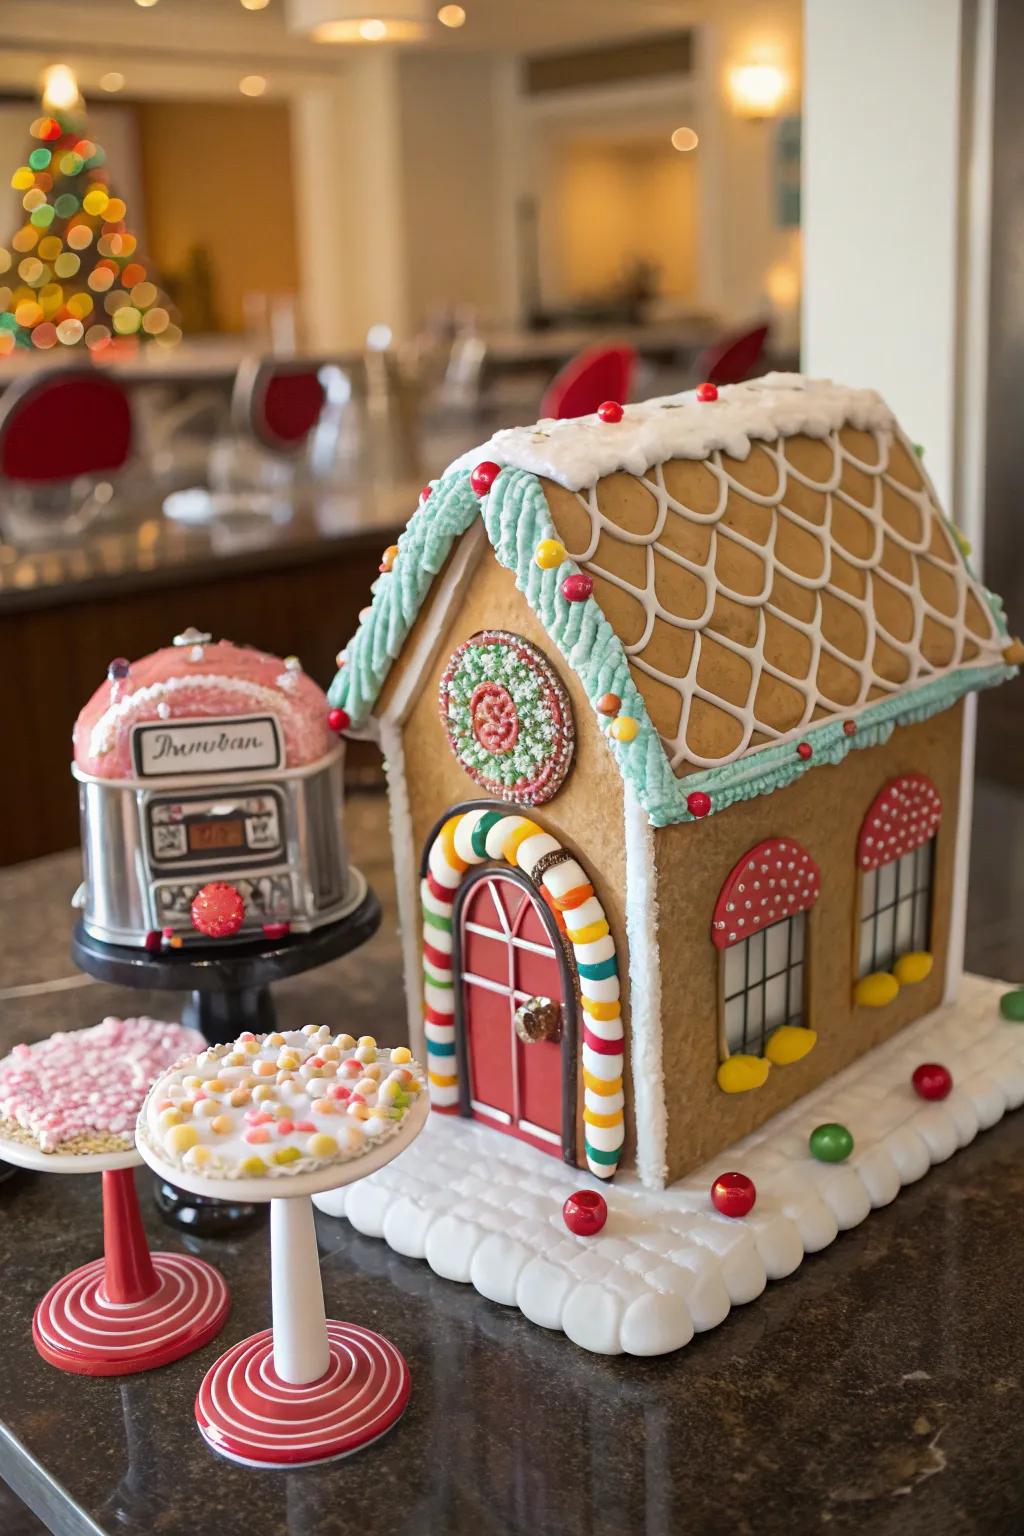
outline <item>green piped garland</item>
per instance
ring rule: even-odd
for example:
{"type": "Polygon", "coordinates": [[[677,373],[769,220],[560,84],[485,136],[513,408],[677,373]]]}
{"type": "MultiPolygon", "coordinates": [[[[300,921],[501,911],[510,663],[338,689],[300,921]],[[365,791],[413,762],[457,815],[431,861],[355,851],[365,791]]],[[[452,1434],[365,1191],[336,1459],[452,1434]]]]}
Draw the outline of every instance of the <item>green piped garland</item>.
{"type": "MultiPolygon", "coordinates": [[[[634,682],[623,647],[594,598],[572,603],[562,596],[562,582],[581,568],[569,558],[556,568],[540,569],[533,556],[540,541],[558,539],[539,477],[525,470],[503,469],[483,499],[472,490],[468,471],[452,471],[432,486],[432,495],[419,506],[399,540],[394,569],[374,582],[372,606],[348,648],[345,661],[328,693],[331,704],[345,709],[356,726],[370,713],[393,661],[398,657],[432,582],[456,540],[480,514],[498,561],[515,574],[517,586],[579,679],[592,706],[609,692],[621,699],[621,713],[635,718],[640,729],[631,741],[619,741],[604,732],[623,777],[656,827],[696,819],[687,808],[688,797],[701,790],[711,797],[711,813],[786,786],[812,767],[841,761],[850,750],[886,742],[896,725],[920,722],[948,708],[969,692],[1015,677],[1017,668],[1000,664],[961,669],[901,695],[878,700],[853,717],[836,718],[807,728],[812,757],[800,757],[792,740],[724,765],[677,779],[634,682]]],[[[1007,635],[998,599],[987,593],[1001,634],[1007,635]]]]}

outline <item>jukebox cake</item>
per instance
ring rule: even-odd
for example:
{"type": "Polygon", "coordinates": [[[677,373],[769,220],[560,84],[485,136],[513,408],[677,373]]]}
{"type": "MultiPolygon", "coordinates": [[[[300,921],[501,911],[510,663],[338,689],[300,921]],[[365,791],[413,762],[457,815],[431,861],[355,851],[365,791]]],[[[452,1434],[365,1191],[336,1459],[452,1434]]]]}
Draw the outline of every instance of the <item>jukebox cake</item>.
{"type": "Polygon", "coordinates": [[[1022,649],[1008,634],[999,600],[981,585],[913,447],[878,394],[790,374],[625,406],[609,400],[592,416],[503,431],[430,484],[382,571],[328,696],[349,729],[377,737],[387,764],[412,1047],[425,1053],[433,1108],[488,1126],[496,1160],[507,1136],[605,1180],[631,1164],[649,1191],[677,1181],[955,994],[961,959],[954,910],[966,697],[1012,677],[1022,649]]]}
{"type": "Polygon", "coordinates": [[[78,897],[86,933],[101,942],[154,949],[309,932],[345,916],[363,892],[349,876],[343,833],[343,747],[330,727],[327,698],[294,657],[283,659],[188,629],[165,648],[132,663],[117,658],[75,724],[73,772],[79,785],[85,881],[78,897]]]}

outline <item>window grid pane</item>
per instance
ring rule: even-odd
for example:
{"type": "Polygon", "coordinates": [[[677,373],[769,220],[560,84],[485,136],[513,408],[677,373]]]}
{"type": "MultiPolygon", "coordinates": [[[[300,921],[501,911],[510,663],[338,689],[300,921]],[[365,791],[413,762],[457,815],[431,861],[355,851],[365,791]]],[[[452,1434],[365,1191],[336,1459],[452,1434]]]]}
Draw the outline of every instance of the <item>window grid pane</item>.
{"type": "Polygon", "coordinates": [[[870,872],[862,879],[858,956],[859,976],[888,969],[899,956],[912,950],[926,950],[929,942],[934,849],[934,837],[917,849],[877,871],[870,872]]]}
{"type": "Polygon", "coordinates": [[[768,1037],[780,1024],[803,1024],[804,996],[804,958],[806,913],[800,913],[729,947],[724,956],[724,1026],[728,1051],[762,1055],[768,1037]]]}

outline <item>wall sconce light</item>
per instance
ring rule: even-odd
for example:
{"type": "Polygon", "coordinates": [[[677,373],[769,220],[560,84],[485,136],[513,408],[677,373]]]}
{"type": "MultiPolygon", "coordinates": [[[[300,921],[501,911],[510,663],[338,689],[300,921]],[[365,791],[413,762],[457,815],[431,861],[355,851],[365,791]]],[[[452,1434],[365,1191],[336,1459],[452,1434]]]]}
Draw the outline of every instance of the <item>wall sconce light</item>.
{"type": "Polygon", "coordinates": [[[768,119],[778,114],[787,86],[787,77],[780,67],[769,63],[752,63],[734,67],[728,74],[728,88],[733,107],[737,114],[752,120],[768,119]]]}

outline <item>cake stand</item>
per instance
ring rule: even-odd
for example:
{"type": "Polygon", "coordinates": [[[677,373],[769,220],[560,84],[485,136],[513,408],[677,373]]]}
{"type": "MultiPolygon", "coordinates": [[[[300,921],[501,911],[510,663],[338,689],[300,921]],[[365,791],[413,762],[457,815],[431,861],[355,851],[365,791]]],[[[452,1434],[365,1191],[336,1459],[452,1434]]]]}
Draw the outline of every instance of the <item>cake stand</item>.
{"type": "Polygon", "coordinates": [[[378,1334],[357,1324],[326,1320],[311,1196],[346,1185],[383,1167],[406,1148],[422,1129],[430,1109],[425,1088],[407,1111],[400,1132],[354,1158],[293,1176],[217,1180],[191,1173],[167,1162],[144,1133],[145,1105],[139,1117],[138,1146],[153,1172],[190,1192],[247,1202],[270,1201],[272,1327],[238,1342],[214,1363],[200,1386],[194,1409],[201,1433],[214,1451],[246,1466],[286,1469],[336,1460],[369,1445],[394,1425],[405,1409],[411,1388],[407,1363],[395,1346],[378,1334]]]}
{"type": "Polygon", "coordinates": [[[58,1280],[39,1303],[33,1317],[33,1340],[43,1358],[60,1369],[89,1376],[123,1375],[156,1368],[202,1347],[220,1331],[231,1305],[227,1287],[220,1273],[202,1260],[186,1254],[150,1252],[143,1229],[132,1170],[143,1161],[134,1147],[111,1153],[83,1154],[46,1153],[36,1146],[0,1138],[0,1158],[26,1169],[61,1174],[101,1173],[102,1177],[104,1255],[58,1280]]]}

